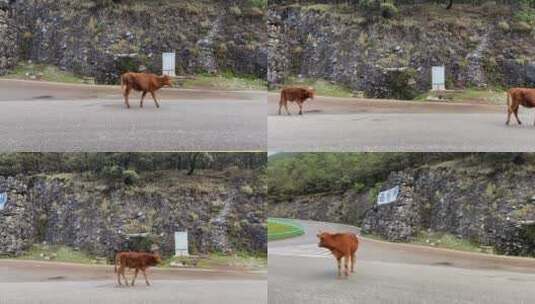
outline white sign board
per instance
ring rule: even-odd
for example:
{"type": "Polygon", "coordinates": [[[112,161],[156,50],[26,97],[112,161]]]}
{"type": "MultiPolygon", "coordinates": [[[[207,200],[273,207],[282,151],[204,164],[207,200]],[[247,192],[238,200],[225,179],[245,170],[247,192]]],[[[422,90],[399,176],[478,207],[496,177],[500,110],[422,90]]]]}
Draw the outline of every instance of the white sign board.
{"type": "Polygon", "coordinates": [[[380,192],[378,196],[377,203],[378,205],[382,205],[387,204],[394,202],[397,198],[399,194],[399,185],[395,187],[385,191],[380,192]]]}
{"type": "Polygon", "coordinates": [[[168,75],[173,77],[177,76],[175,74],[175,61],[176,55],[175,57],[175,52],[170,52],[166,53],[162,53],[162,74],[164,75],[168,75]]]}
{"type": "Polygon", "coordinates": [[[0,210],[3,210],[7,201],[7,193],[5,192],[1,193],[0,194],[0,210]]]}
{"type": "Polygon", "coordinates": [[[434,91],[438,91],[445,90],[445,67],[443,66],[433,66],[432,69],[432,90],[434,91]]]}
{"type": "Polygon", "coordinates": [[[189,255],[188,244],[188,233],[189,232],[186,231],[182,232],[175,232],[175,256],[187,256],[189,255]]]}

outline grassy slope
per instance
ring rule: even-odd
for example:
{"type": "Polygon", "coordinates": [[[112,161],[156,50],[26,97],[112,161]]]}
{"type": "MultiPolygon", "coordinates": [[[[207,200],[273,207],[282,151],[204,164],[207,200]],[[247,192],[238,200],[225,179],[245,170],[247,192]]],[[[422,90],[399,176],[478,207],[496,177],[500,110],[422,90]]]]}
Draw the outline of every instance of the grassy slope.
{"type": "MultiPolygon", "coordinates": [[[[185,80],[182,87],[187,88],[222,90],[266,90],[266,80],[243,77],[239,77],[225,73],[221,75],[213,75],[201,74],[194,76],[194,78],[185,80]]],[[[37,76],[36,80],[56,82],[67,83],[85,83],[83,78],[73,73],[61,70],[55,66],[44,64],[38,64],[21,62],[12,72],[0,78],[12,79],[34,80],[31,76],[37,76]]]]}
{"type": "MultiPolygon", "coordinates": [[[[59,262],[93,265],[100,264],[109,264],[105,258],[98,258],[87,254],[81,251],[65,246],[34,245],[31,249],[26,252],[23,256],[17,257],[17,259],[24,260],[59,262]]],[[[267,264],[267,257],[256,257],[250,256],[244,253],[230,256],[215,253],[200,258],[198,263],[195,268],[206,269],[221,269],[244,270],[261,270],[266,268],[267,264]]],[[[187,261],[189,258],[181,258],[174,257],[166,259],[158,268],[171,268],[171,262],[187,261]]]]}
{"type": "Polygon", "coordinates": [[[8,74],[2,77],[8,79],[31,79],[30,76],[37,76],[40,80],[56,82],[69,83],[84,83],[84,80],[80,77],[70,72],[62,71],[58,68],[52,65],[41,64],[27,63],[22,62],[17,65],[17,67],[8,74]]]}
{"type": "Polygon", "coordinates": [[[266,81],[261,79],[247,78],[242,78],[227,74],[217,75],[213,75],[202,74],[194,76],[194,79],[188,79],[184,81],[183,86],[185,88],[204,88],[222,90],[228,89],[239,90],[266,90],[266,81]]]}

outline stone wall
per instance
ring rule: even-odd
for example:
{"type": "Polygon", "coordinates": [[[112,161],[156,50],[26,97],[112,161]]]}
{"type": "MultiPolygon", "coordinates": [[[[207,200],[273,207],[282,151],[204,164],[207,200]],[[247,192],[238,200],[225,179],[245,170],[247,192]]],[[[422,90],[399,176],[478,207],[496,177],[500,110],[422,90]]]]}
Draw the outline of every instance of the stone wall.
{"type": "Polygon", "coordinates": [[[393,173],[385,184],[385,188],[400,184],[401,194],[397,201],[388,205],[378,206],[367,213],[362,226],[363,231],[378,234],[389,240],[406,241],[416,236],[420,231],[429,230],[437,232],[446,232],[481,245],[492,246],[500,253],[514,255],[535,255],[535,239],[531,232],[535,221],[535,191],[531,185],[535,179],[535,173],[531,168],[524,169],[514,166],[507,168],[487,168],[483,167],[422,169],[393,173]]]}
{"type": "MultiPolygon", "coordinates": [[[[257,188],[255,180],[228,181],[224,179],[209,179],[205,182],[192,184],[187,177],[172,184],[153,182],[137,186],[128,186],[100,180],[93,180],[74,175],[64,175],[56,177],[32,176],[0,177],[0,191],[6,191],[9,197],[5,209],[0,212],[0,255],[19,256],[33,244],[43,242],[71,246],[99,256],[112,256],[116,250],[124,250],[130,235],[147,233],[165,255],[174,254],[174,231],[188,230],[190,237],[190,250],[194,253],[204,253],[216,251],[228,253],[242,251],[253,253],[264,253],[268,242],[265,233],[265,207],[264,194],[257,188]],[[253,190],[243,192],[243,186],[253,190]]],[[[161,178],[166,179],[165,173],[161,178]]]]}
{"type": "Polygon", "coordinates": [[[269,35],[268,41],[269,55],[268,82],[273,87],[281,85],[290,77],[322,79],[344,85],[371,97],[410,99],[420,93],[431,89],[431,67],[437,65],[446,65],[447,88],[498,86],[535,86],[535,39],[530,28],[514,20],[508,8],[503,7],[459,5],[451,11],[441,9],[435,5],[400,5],[400,15],[391,19],[374,17],[358,7],[315,5],[286,5],[279,0],[279,4],[271,4],[268,13],[269,35]]]}
{"type": "Polygon", "coordinates": [[[10,11],[7,4],[1,5],[0,1],[0,42],[1,40],[0,49],[0,75],[4,75],[11,69],[15,66],[19,59],[19,53],[18,55],[19,46],[17,43],[17,32],[16,32],[13,19],[10,16],[10,11]]]}
{"type": "Polygon", "coordinates": [[[49,0],[31,0],[27,1],[14,1],[10,6],[17,28],[17,42],[20,47],[19,56],[40,63],[53,64],[83,76],[95,77],[98,83],[116,83],[120,74],[125,71],[134,71],[146,69],[157,73],[161,71],[161,52],[176,51],[177,74],[182,74],[227,72],[265,78],[267,61],[265,20],[263,11],[257,8],[239,5],[236,1],[175,1],[161,2],[158,6],[150,5],[148,1],[140,1],[111,5],[107,7],[98,7],[91,1],[49,0]]]}

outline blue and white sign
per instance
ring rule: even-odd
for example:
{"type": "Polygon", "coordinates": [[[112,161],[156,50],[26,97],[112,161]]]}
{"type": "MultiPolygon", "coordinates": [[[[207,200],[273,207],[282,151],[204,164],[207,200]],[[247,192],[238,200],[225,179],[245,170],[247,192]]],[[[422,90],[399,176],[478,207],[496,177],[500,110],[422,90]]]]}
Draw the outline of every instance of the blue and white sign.
{"type": "Polygon", "coordinates": [[[6,192],[2,192],[4,193],[0,193],[0,210],[3,210],[4,209],[6,202],[7,204],[7,199],[8,197],[6,192]]]}
{"type": "Polygon", "coordinates": [[[162,53],[162,73],[163,75],[167,75],[173,77],[175,77],[175,67],[176,69],[175,59],[176,57],[175,52],[170,52],[166,53],[162,53]]]}
{"type": "Polygon", "coordinates": [[[435,91],[441,91],[445,90],[445,67],[443,66],[433,66],[432,69],[432,90],[435,91]]]}
{"type": "Polygon", "coordinates": [[[188,242],[188,233],[187,231],[184,231],[180,232],[175,232],[175,256],[187,256],[189,255],[188,242]]]}
{"type": "Polygon", "coordinates": [[[398,199],[399,192],[399,186],[395,187],[385,191],[380,192],[378,196],[377,203],[378,205],[382,205],[391,203],[398,199]]]}

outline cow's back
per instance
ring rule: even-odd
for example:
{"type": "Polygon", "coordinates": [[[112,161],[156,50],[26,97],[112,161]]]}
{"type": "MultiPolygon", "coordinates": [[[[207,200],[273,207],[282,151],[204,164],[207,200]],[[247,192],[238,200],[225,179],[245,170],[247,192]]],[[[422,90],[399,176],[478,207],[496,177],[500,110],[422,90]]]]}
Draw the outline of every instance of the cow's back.
{"type": "Polygon", "coordinates": [[[286,87],[282,89],[282,93],[286,98],[287,100],[292,101],[303,101],[307,99],[308,95],[306,89],[298,87],[286,87]]]}
{"type": "Polygon", "coordinates": [[[517,96],[513,98],[518,98],[521,102],[519,103],[525,107],[526,107],[530,108],[535,107],[535,89],[523,88],[519,88],[521,89],[514,90],[513,94],[517,96]]]}
{"type": "Polygon", "coordinates": [[[154,86],[154,82],[158,82],[157,81],[156,75],[152,74],[144,73],[139,73],[130,72],[123,74],[122,79],[123,84],[138,91],[152,91],[154,86]]]}
{"type": "Polygon", "coordinates": [[[337,249],[340,251],[353,254],[358,248],[358,239],[355,234],[351,233],[338,233],[334,235],[333,235],[336,245],[337,249]]]}
{"type": "Polygon", "coordinates": [[[121,265],[123,265],[129,268],[136,269],[143,269],[149,266],[146,259],[144,254],[143,253],[131,252],[122,252],[124,253],[120,253],[120,257],[119,258],[121,265]]]}

